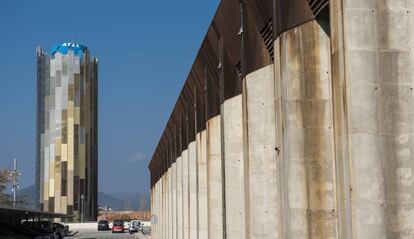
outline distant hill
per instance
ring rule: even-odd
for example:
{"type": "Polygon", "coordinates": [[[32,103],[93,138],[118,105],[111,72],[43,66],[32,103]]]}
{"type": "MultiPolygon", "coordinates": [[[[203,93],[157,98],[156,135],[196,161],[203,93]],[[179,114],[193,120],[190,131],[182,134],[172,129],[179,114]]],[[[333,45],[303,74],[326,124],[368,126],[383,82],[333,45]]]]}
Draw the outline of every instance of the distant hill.
{"type": "Polygon", "coordinates": [[[101,192],[99,192],[98,195],[98,204],[103,207],[103,206],[107,206],[112,208],[114,210],[121,210],[122,206],[123,208],[124,203],[122,200],[109,194],[101,192]]]}
{"type": "MultiPolygon", "coordinates": [[[[141,193],[135,192],[130,192],[110,193],[98,192],[98,204],[101,206],[106,206],[110,207],[114,210],[124,210],[145,211],[150,210],[150,198],[148,194],[141,193]]],[[[21,207],[33,209],[35,208],[35,185],[31,185],[18,191],[17,194],[17,200],[22,200],[26,203],[17,205],[21,207]]]]}
{"type": "Polygon", "coordinates": [[[127,210],[142,211],[146,211],[150,210],[150,198],[148,194],[141,193],[137,192],[118,192],[109,194],[120,199],[123,201],[123,204],[120,208],[120,210],[127,210]]]}

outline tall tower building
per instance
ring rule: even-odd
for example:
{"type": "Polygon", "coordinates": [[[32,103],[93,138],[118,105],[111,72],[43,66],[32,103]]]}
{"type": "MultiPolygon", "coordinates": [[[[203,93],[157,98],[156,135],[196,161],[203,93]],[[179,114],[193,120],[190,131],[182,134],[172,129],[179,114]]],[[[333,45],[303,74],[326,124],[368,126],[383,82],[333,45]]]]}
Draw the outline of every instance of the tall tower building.
{"type": "Polygon", "coordinates": [[[98,63],[96,58],[91,57],[88,49],[84,45],[69,43],[63,43],[53,48],[49,54],[37,47],[37,104],[36,173],[37,205],[39,210],[60,213],[66,213],[73,216],[72,221],[89,220],[96,220],[97,216],[98,150],[98,63]]]}

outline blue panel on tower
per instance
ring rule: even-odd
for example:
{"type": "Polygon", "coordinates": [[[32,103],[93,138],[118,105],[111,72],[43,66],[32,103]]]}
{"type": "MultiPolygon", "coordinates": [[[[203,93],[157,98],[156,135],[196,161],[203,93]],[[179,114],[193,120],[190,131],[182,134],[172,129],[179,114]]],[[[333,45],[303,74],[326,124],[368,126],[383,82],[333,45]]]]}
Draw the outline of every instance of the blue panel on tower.
{"type": "Polygon", "coordinates": [[[86,52],[87,47],[83,45],[74,43],[63,43],[52,48],[51,51],[51,55],[54,56],[54,54],[58,52],[65,55],[66,54],[67,54],[69,50],[73,51],[75,56],[83,57],[85,52],[86,52]]]}

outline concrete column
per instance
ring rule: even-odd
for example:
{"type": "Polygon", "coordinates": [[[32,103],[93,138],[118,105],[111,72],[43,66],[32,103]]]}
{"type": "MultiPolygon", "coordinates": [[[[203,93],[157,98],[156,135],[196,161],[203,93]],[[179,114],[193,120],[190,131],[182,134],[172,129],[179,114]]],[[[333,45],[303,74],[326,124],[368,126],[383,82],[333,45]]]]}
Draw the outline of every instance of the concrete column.
{"type": "Polygon", "coordinates": [[[168,171],[166,171],[162,177],[163,179],[162,195],[163,199],[163,239],[168,239],[168,198],[167,199],[168,193],[168,171]]]}
{"type": "Polygon", "coordinates": [[[345,120],[348,128],[348,160],[350,199],[352,234],[353,238],[414,238],[414,226],[412,222],[414,217],[414,155],[413,150],[414,116],[412,104],[414,97],[413,91],[414,41],[414,3],[410,0],[393,1],[389,0],[374,0],[348,1],[344,2],[335,0],[332,4],[332,26],[344,31],[333,31],[335,38],[332,39],[333,53],[340,56],[333,59],[338,66],[333,82],[343,83],[345,93],[333,91],[346,99],[345,105],[346,111],[338,121],[345,120]]]}
{"type": "Polygon", "coordinates": [[[153,186],[151,186],[150,199],[150,204],[151,218],[153,218],[154,212],[154,199],[153,190],[154,190],[153,186]]]}
{"type": "MultiPolygon", "coordinates": [[[[159,220],[158,219],[159,215],[158,217],[158,181],[157,181],[154,186],[154,203],[155,219],[154,232],[154,236],[155,238],[159,238],[158,235],[159,220]]],[[[151,229],[152,231],[152,228],[151,229]]]]}
{"type": "Polygon", "coordinates": [[[163,233],[162,238],[165,239],[169,239],[167,238],[168,222],[168,211],[167,204],[168,202],[167,197],[168,181],[167,177],[167,173],[166,171],[162,177],[163,179],[162,195],[163,205],[162,203],[163,211],[163,233]]]}
{"type": "Polygon", "coordinates": [[[189,239],[189,175],[188,154],[188,149],[187,149],[182,152],[182,158],[183,168],[182,166],[183,174],[183,194],[182,192],[183,198],[182,197],[183,204],[183,235],[182,239],[189,239]]]}
{"type": "Polygon", "coordinates": [[[162,178],[160,178],[157,184],[157,197],[158,211],[158,217],[157,234],[157,238],[161,239],[162,237],[162,195],[161,190],[162,182],[162,178]]]}
{"type": "Polygon", "coordinates": [[[159,236],[157,236],[161,239],[163,239],[163,203],[162,185],[163,183],[162,176],[159,181],[160,182],[159,185],[159,226],[159,236]]]}
{"type": "Polygon", "coordinates": [[[197,193],[197,160],[196,141],[192,141],[188,146],[188,151],[189,159],[188,157],[189,177],[189,234],[189,238],[193,239],[197,239],[197,222],[198,218],[197,213],[197,200],[198,202],[197,193]]]}
{"type": "Polygon", "coordinates": [[[153,234],[155,238],[156,236],[156,228],[157,226],[155,222],[156,214],[157,214],[156,209],[156,184],[154,184],[151,189],[151,206],[152,226],[151,225],[152,236],[153,234]]]}
{"type": "Polygon", "coordinates": [[[225,182],[225,190],[226,238],[229,239],[244,239],[246,227],[245,222],[245,184],[244,169],[245,171],[243,148],[243,125],[242,102],[242,95],[240,95],[227,100],[222,104],[221,108],[224,139],[224,148],[225,182]]]}
{"type": "Polygon", "coordinates": [[[162,238],[161,232],[162,232],[161,224],[162,216],[162,209],[161,204],[162,200],[161,195],[161,191],[162,179],[160,178],[157,184],[157,201],[158,207],[157,205],[158,211],[158,217],[157,234],[157,238],[162,238]]]}
{"type": "Polygon", "coordinates": [[[249,223],[247,227],[249,230],[248,234],[251,239],[259,238],[264,239],[269,238],[281,238],[282,229],[279,221],[280,207],[278,188],[280,187],[278,171],[278,165],[275,125],[275,117],[274,66],[273,64],[247,75],[246,77],[244,90],[247,120],[246,125],[247,139],[248,165],[246,163],[248,179],[248,199],[246,204],[248,208],[249,215],[246,215],[249,223]]]}
{"type": "Polygon", "coordinates": [[[178,158],[176,162],[177,166],[177,198],[176,202],[177,212],[177,239],[182,239],[183,237],[183,174],[182,165],[183,167],[182,160],[182,156],[178,158]]]}
{"type": "Polygon", "coordinates": [[[333,107],[334,109],[335,153],[336,185],[338,221],[338,238],[342,238],[349,239],[353,238],[352,233],[351,208],[350,196],[351,192],[350,182],[349,153],[348,135],[347,102],[345,68],[345,58],[343,33],[343,24],[342,1],[334,0],[330,2],[330,18],[331,40],[331,54],[332,76],[333,107]]]}
{"type": "Polygon", "coordinates": [[[159,196],[158,194],[159,200],[159,215],[158,236],[161,239],[163,239],[163,209],[162,186],[163,183],[162,176],[159,181],[159,196]]]}
{"type": "Polygon", "coordinates": [[[172,239],[172,204],[171,200],[172,182],[171,178],[172,176],[171,170],[172,172],[172,168],[170,167],[167,172],[167,187],[166,200],[166,205],[167,209],[166,210],[167,214],[166,218],[167,226],[166,225],[167,231],[166,229],[167,233],[166,238],[168,239],[172,239]]]}
{"type": "Polygon", "coordinates": [[[277,176],[276,180],[280,181],[278,182],[277,192],[278,196],[277,199],[279,206],[280,211],[278,217],[278,223],[280,231],[279,238],[287,239],[290,237],[289,230],[289,205],[287,185],[287,170],[285,170],[284,130],[283,116],[284,94],[284,89],[283,87],[281,69],[282,65],[280,64],[281,58],[280,60],[282,48],[281,50],[280,37],[274,43],[274,75],[275,79],[274,86],[275,110],[275,131],[276,137],[275,137],[277,166],[277,176]]]}
{"type": "Polygon", "coordinates": [[[177,239],[177,194],[177,164],[176,162],[172,164],[172,174],[171,178],[172,184],[171,205],[172,211],[171,223],[172,229],[172,239],[177,239]]]}
{"type": "Polygon", "coordinates": [[[317,21],[312,21],[282,34],[280,42],[280,75],[284,92],[283,98],[284,148],[284,160],[285,180],[288,205],[288,232],[291,238],[337,238],[336,228],[335,177],[334,165],[332,103],[331,91],[330,54],[330,38],[319,25],[317,21]]]}
{"type": "Polygon", "coordinates": [[[208,175],[207,173],[208,181],[208,239],[223,239],[223,206],[222,187],[223,183],[222,176],[221,137],[221,120],[219,115],[207,121],[207,165],[208,175]]]}
{"type": "Polygon", "coordinates": [[[197,186],[198,202],[197,206],[198,212],[198,239],[208,239],[208,208],[207,185],[208,181],[207,172],[207,154],[206,149],[207,145],[206,136],[206,130],[205,130],[197,134],[196,138],[197,156],[197,169],[198,175],[197,186]]]}

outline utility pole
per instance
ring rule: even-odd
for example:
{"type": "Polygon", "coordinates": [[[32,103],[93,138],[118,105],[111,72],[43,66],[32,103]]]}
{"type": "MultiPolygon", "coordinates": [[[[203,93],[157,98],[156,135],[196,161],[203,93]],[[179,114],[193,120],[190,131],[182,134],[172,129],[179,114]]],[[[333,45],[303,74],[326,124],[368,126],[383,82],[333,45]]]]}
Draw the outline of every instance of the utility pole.
{"type": "Polygon", "coordinates": [[[19,190],[19,185],[17,181],[21,174],[17,169],[17,159],[14,159],[14,165],[13,169],[10,173],[10,177],[14,178],[13,179],[12,191],[13,193],[13,207],[16,207],[17,200],[16,199],[16,195],[18,188],[19,190]]]}

